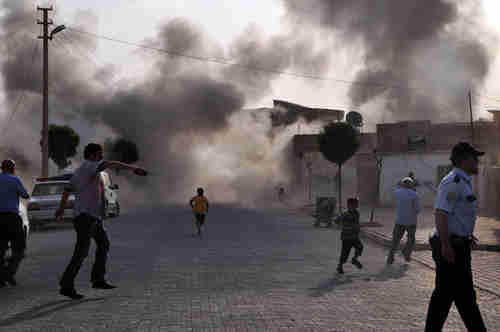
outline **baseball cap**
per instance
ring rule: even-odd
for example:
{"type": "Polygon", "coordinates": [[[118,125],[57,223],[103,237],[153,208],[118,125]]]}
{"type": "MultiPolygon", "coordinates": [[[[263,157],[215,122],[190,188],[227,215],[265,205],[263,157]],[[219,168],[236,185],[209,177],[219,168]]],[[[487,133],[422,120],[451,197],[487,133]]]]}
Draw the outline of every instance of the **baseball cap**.
{"type": "Polygon", "coordinates": [[[453,147],[451,155],[451,159],[462,159],[472,155],[473,156],[481,156],[485,154],[485,153],[474,148],[473,146],[466,142],[459,142],[453,147]]]}
{"type": "Polygon", "coordinates": [[[409,177],[406,177],[402,179],[401,182],[408,184],[413,184],[414,180],[409,177]]]}
{"type": "Polygon", "coordinates": [[[11,159],[6,159],[2,161],[1,165],[1,169],[4,169],[15,168],[15,162],[11,159]]]}

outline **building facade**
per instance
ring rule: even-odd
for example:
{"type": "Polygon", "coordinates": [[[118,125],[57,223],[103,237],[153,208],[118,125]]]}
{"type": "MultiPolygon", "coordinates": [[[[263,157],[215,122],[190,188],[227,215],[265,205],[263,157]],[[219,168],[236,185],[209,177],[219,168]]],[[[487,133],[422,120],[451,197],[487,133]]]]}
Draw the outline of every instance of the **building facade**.
{"type": "MultiPolygon", "coordinates": [[[[342,179],[343,197],[358,196],[362,204],[386,206],[394,206],[392,190],[398,181],[412,172],[419,183],[418,190],[423,206],[432,207],[434,203],[438,185],[444,175],[451,169],[450,154],[452,147],[460,141],[472,142],[477,148],[486,152],[480,163],[480,172],[474,179],[474,187],[479,199],[479,207],[482,214],[491,215],[500,215],[499,201],[500,197],[500,147],[500,112],[490,112],[494,114],[494,121],[474,121],[472,132],[470,123],[433,123],[429,121],[409,121],[381,124],[377,124],[375,133],[361,133],[361,147],[355,155],[342,169],[342,179]],[[381,167],[377,168],[377,160],[381,167]]],[[[330,181],[329,186],[335,178],[337,167],[325,160],[321,155],[317,141],[318,135],[296,135],[294,139],[294,149],[299,170],[298,179],[309,190],[308,197],[313,201],[317,195],[327,194],[337,196],[336,187],[331,185],[332,190],[326,193],[318,183],[323,176],[325,182],[330,181]]]]}

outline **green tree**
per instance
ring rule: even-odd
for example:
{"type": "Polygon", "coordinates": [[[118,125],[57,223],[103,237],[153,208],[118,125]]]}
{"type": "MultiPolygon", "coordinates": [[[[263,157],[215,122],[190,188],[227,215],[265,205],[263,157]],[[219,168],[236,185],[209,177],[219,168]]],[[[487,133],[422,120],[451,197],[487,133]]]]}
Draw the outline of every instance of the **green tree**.
{"type": "Polygon", "coordinates": [[[76,155],[76,149],[80,142],[80,138],[78,134],[70,127],[66,125],[62,126],[51,124],[49,127],[48,137],[49,141],[49,158],[53,160],[60,170],[61,170],[71,165],[71,161],[70,158],[76,155]]]}
{"type": "Polygon", "coordinates": [[[338,200],[339,212],[341,212],[342,192],[341,186],[342,182],[341,171],[342,165],[352,157],[360,147],[360,132],[350,124],[346,122],[331,122],[323,127],[323,129],[319,136],[319,147],[320,151],[325,158],[326,159],[331,162],[337,164],[339,172],[338,185],[338,200]]]}

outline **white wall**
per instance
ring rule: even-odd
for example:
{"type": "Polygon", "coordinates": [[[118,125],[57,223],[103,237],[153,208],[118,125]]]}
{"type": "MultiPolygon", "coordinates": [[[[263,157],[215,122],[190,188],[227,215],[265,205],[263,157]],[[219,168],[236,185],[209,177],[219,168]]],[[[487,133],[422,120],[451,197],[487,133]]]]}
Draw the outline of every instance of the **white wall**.
{"type": "Polygon", "coordinates": [[[383,161],[380,188],[380,193],[381,204],[385,206],[394,206],[392,194],[392,190],[395,184],[403,177],[407,176],[410,171],[412,171],[420,185],[417,189],[423,206],[433,206],[436,194],[434,190],[437,189],[437,170],[438,166],[450,164],[449,157],[449,153],[431,153],[425,154],[410,153],[406,154],[396,154],[383,156],[383,161]]]}

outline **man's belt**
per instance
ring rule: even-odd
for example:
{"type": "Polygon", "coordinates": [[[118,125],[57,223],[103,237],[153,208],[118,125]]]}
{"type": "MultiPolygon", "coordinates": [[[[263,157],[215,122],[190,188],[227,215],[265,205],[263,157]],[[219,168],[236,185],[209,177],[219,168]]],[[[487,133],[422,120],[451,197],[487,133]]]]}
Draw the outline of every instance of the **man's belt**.
{"type": "MultiPolygon", "coordinates": [[[[449,236],[450,242],[451,242],[456,245],[470,245],[472,242],[472,236],[461,236],[454,234],[450,234],[449,236]]],[[[431,241],[434,237],[434,239],[439,240],[439,236],[436,234],[431,237],[431,241]]]]}
{"type": "Polygon", "coordinates": [[[450,241],[454,244],[459,246],[463,246],[467,245],[469,246],[472,242],[472,236],[460,236],[453,234],[451,234],[450,237],[450,241]]]}

